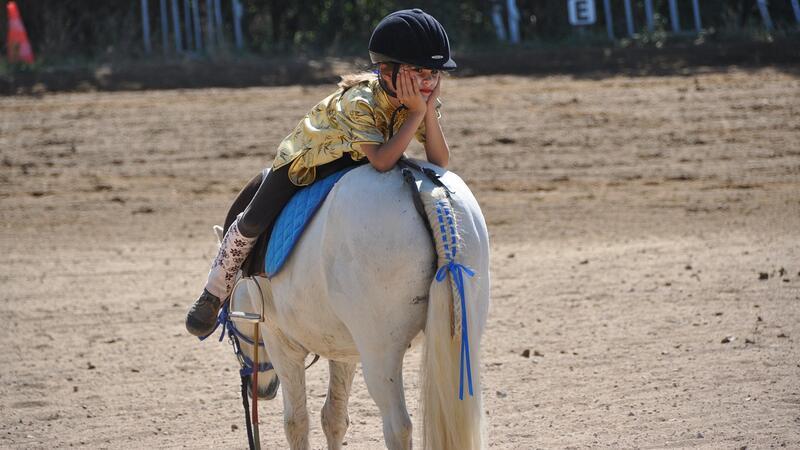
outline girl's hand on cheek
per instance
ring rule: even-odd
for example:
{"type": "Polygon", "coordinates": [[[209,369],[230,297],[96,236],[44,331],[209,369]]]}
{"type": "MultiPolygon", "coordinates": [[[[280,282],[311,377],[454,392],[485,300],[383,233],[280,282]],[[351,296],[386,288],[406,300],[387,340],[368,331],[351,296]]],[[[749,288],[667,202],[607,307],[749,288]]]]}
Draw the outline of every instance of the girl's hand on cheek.
{"type": "Polygon", "coordinates": [[[440,93],[442,81],[440,77],[436,86],[431,93],[427,100],[427,113],[431,113],[435,112],[436,107],[438,103],[438,97],[440,93]]]}
{"type": "Polygon", "coordinates": [[[426,112],[427,108],[427,105],[419,90],[416,80],[412,77],[408,71],[404,70],[399,74],[398,81],[398,98],[402,104],[406,106],[411,112],[426,112]]]}

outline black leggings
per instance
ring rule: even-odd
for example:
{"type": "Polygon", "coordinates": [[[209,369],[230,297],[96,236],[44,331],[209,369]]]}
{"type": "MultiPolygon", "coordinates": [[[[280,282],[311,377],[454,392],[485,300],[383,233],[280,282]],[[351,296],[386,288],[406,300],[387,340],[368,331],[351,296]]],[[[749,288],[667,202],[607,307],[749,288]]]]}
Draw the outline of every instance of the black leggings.
{"type": "MultiPolygon", "coordinates": [[[[226,232],[233,221],[240,212],[245,211],[238,223],[239,230],[245,237],[257,237],[268,229],[294,194],[303,187],[294,184],[288,179],[289,163],[276,170],[271,170],[264,179],[264,172],[255,176],[242,190],[237,196],[227,215],[224,228],[226,232]]],[[[363,164],[367,160],[355,161],[346,153],[344,156],[332,162],[316,167],[316,181],[341,170],[350,166],[363,164]]]]}

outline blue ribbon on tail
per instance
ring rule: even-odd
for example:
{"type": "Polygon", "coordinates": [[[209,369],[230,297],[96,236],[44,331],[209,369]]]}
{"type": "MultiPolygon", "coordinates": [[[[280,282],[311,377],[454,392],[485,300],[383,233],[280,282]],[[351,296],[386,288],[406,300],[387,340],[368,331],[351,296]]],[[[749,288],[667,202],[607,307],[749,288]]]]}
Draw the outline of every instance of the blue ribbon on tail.
{"type": "Polygon", "coordinates": [[[437,282],[443,282],[448,272],[450,273],[460,296],[461,308],[462,334],[461,339],[460,370],[459,399],[463,401],[464,383],[464,373],[466,368],[469,395],[473,397],[473,390],[471,370],[466,304],[464,285],[464,273],[469,277],[473,277],[475,273],[473,270],[463,265],[450,260],[449,263],[439,268],[436,274],[436,278],[437,282]]]}

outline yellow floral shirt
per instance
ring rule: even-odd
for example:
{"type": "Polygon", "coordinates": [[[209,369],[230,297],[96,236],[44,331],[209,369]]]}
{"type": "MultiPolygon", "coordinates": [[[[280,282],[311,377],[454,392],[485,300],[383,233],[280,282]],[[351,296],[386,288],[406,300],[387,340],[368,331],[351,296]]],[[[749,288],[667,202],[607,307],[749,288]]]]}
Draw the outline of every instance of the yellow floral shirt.
{"type": "MultiPolygon", "coordinates": [[[[316,105],[280,144],[272,168],[277,169],[290,163],[289,178],[295,185],[304,186],[312,183],[315,179],[317,166],[334,161],[348,152],[355,161],[366,157],[360,146],[364,144],[382,144],[389,140],[389,125],[392,114],[396,108],[390,103],[388,94],[381,88],[377,78],[363,81],[347,89],[339,89],[316,105]]],[[[394,126],[396,132],[406,119],[408,110],[404,108],[397,115],[394,126]]],[[[416,133],[418,142],[425,143],[425,130],[423,121],[416,133]]]]}

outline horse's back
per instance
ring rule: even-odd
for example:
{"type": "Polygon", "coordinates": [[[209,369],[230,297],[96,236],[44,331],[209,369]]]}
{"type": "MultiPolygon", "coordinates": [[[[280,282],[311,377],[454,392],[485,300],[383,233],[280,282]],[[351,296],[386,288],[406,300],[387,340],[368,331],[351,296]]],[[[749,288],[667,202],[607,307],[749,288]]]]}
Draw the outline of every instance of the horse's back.
{"type": "Polygon", "coordinates": [[[353,170],[339,181],[313,219],[281,272],[271,280],[278,323],[285,334],[311,351],[333,359],[357,360],[365,346],[407,345],[424,327],[428,291],[435,269],[434,254],[426,227],[414,207],[409,189],[396,170],[380,174],[367,165],[353,170]]]}

